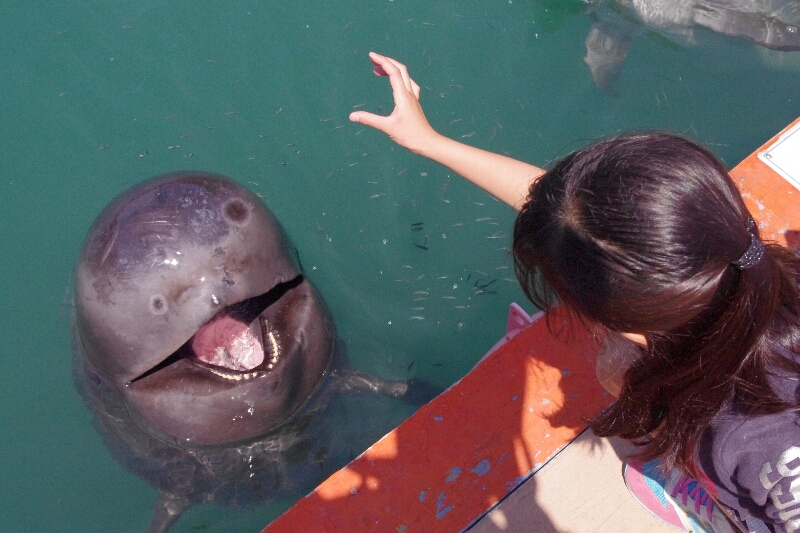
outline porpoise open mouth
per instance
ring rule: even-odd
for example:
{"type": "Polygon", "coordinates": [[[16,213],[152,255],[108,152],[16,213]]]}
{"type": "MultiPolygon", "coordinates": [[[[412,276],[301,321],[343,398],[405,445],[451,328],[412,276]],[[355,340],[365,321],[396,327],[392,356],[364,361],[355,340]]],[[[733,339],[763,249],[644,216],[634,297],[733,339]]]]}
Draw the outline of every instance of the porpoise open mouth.
{"type": "Polygon", "coordinates": [[[302,283],[304,279],[301,274],[290,280],[278,284],[269,291],[263,294],[226,307],[200,328],[195,335],[164,360],[130,381],[129,385],[153,374],[183,359],[188,359],[205,368],[216,375],[229,380],[239,381],[254,378],[261,372],[271,371],[278,362],[280,355],[279,342],[270,324],[262,315],[267,309],[289,291],[302,283]]]}

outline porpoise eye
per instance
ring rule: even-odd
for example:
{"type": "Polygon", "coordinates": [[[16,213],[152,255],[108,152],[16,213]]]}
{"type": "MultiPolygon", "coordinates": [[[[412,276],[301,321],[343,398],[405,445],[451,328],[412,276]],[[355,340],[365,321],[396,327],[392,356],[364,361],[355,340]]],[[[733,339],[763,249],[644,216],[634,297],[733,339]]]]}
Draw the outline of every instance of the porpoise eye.
{"type": "Polygon", "coordinates": [[[227,221],[232,224],[238,226],[243,226],[247,224],[250,216],[250,211],[247,205],[242,199],[235,198],[226,202],[223,207],[223,212],[227,221]]]}
{"type": "Polygon", "coordinates": [[[151,296],[150,303],[150,310],[152,314],[157,315],[162,315],[166,313],[168,309],[168,305],[166,300],[164,296],[159,294],[151,296]]]}

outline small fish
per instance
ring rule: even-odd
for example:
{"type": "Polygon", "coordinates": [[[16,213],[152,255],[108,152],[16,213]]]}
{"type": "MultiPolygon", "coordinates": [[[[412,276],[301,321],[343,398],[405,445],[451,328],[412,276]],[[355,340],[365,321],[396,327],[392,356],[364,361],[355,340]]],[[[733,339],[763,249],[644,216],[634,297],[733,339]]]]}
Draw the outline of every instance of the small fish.
{"type": "Polygon", "coordinates": [[[497,279],[493,279],[487,283],[483,284],[479,284],[480,280],[476,281],[475,286],[476,287],[480,289],[485,289],[487,288],[497,281],[497,279]]]}

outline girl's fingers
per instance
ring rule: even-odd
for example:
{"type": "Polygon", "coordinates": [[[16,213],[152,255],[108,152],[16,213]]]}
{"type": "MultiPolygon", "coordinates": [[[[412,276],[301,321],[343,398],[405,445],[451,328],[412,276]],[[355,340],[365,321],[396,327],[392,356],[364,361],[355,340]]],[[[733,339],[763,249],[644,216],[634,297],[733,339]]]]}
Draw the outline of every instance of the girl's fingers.
{"type": "Polygon", "coordinates": [[[391,58],[372,52],[369,54],[371,62],[376,66],[373,70],[376,74],[389,76],[391,81],[392,70],[396,70],[404,85],[407,91],[413,93],[418,97],[418,92],[414,92],[414,85],[416,85],[410,77],[408,73],[407,67],[403,64],[391,58]],[[384,74],[380,74],[377,69],[381,70],[384,74]]]}
{"type": "Polygon", "coordinates": [[[420,97],[420,89],[419,85],[415,82],[414,83],[413,78],[411,81],[412,85],[412,89],[415,96],[418,101],[420,97]]]}
{"type": "Polygon", "coordinates": [[[386,57],[386,59],[399,69],[401,76],[403,80],[404,84],[409,92],[413,92],[412,83],[411,79],[408,72],[407,67],[403,64],[391,58],[386,57]]]}
{"type": "Polygon", "coordinates": [[[383,68],[379,66],[375,66],[374,68],[373,66],[373,71],[376,75],[381,76],[388,76],[388,75],[383,68]]]}
{"type": "Polygon", "coordinates": [[[414,98],[410,89],[406,85],[403,79],[400,70],[394,65],[390,63],[386,63],[383,67],[387,74],[392,88],[393,97],[396,106],[404,107],[410,98],[414,98]]]}
{"type": "Polygon", "coordinates": [[[353,112],[349,115],[349,119],[353,122],[359,123],[384,131],[383,125],[387,118],[364,111],[356,111],[358,112],[353,112]]]}

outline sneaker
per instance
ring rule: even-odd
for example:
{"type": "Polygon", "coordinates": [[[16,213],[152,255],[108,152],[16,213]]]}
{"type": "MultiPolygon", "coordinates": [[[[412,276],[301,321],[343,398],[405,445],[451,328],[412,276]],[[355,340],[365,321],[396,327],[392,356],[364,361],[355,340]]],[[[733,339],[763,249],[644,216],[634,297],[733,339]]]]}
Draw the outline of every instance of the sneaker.
{"type": "Polygon", "coordinates": [[[625,464],[623,476],[629,491],[638,502],[655,516],[676,527],[695,533],[737,533],[711,497],[696,480],[677,471],[662,472],[657,461],[645,463],[632,460],[625,464]]]}

